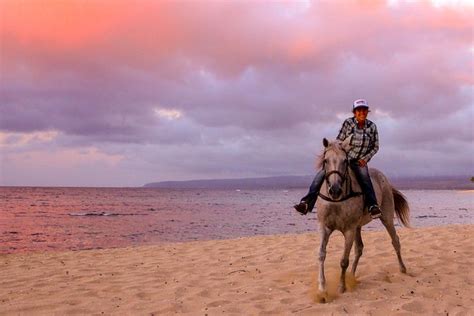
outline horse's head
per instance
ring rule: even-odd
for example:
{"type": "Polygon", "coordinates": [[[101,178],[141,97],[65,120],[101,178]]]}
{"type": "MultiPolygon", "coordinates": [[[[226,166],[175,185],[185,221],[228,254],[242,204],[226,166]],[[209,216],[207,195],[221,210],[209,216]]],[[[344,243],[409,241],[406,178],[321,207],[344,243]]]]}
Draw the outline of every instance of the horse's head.
{"type": "Polygon", "coordinates": [[[323,144],[325,148],[322,157],[321,166],[325,171],[325,180],[328,186],[328,192],[332,199],[336,200],[341,196],[343,184],[348,176],[348,165],[347,152],[350,148],[350,143],[351,137],[348,137],[344,142],[336,141],[329,142],[325,137],[323,140],[323,144]]]}

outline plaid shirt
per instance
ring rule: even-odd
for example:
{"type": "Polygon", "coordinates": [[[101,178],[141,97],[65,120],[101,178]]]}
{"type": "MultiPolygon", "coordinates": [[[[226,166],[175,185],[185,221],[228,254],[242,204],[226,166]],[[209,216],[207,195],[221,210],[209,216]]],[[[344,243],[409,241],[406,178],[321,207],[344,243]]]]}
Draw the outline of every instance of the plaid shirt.
{"type": "Polygon", "coordinates": [[[369,120],[366,120],[364,128],[358,128],[356,117],[352,117],[345,120],[337,137],[338,140],[343,141],[349,136],[353,134],[351,141],[352,149],[348,153],[348,158],[358,160],[362,159],[368,162],[377,152],[379,148],[379,139],[376,124],[369,120]]]}

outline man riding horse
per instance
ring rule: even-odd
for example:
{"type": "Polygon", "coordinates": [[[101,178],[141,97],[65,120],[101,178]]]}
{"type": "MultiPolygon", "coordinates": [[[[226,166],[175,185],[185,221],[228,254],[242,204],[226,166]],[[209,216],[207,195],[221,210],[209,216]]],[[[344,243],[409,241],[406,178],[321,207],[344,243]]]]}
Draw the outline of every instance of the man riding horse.
{"type": "MultiPolygon", "coordinates": [[[[353,171],[364,193],[365,199],[365,203],[373,220],[381,217],[381,212],[377,202],[373,186],[369,174],[369,170],[367,164],[370,160],[377,152],[379,148],[379,139],[376,124],[367,119],[369,108],[367,101],[363,99],[354,100],[353,107],[353,112],[354,116],[345,120],[336,139],[342,141],[352,135],[351,143],[352,147],[347,153],[348,162],[350,167],[353,171]]],[[[293,207],[300,213],[305,215],[313,209],[323,182],[325,178],[325,173],[324,168],[322,168],[316,175],[310,187],[308,194],[302,198],[300,203],[293,207]]],[[[330,190],[340,190],[340,188],[330,188],[330,190]]]]}

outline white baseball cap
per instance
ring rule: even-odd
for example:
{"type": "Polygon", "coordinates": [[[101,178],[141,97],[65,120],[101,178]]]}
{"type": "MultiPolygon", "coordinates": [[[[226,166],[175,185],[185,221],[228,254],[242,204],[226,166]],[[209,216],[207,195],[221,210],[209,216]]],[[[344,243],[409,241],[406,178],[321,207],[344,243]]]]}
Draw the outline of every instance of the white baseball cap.
{"type": "Polygon", "coordinates": [[[368,102],[364,99],[358,99],[353,102],[353,111],[358,108],[362,107],[369,108],[368,102]]]}

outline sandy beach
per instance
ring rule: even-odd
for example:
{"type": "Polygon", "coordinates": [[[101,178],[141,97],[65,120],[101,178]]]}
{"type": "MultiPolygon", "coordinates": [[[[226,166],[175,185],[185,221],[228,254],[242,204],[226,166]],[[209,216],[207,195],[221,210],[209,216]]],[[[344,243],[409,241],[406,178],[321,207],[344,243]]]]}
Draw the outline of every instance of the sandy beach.
{"type": "Polygon", "coordinates": [[[317,301],[317,268],[316,255],[320,237],[316,233],[251,237],[228,240],[190,242],[114,249],[1,255],[0,260],[0,315],[33,314],[161,314],[220,315],[225,314],[244,315],[340,315],[349,314],[372,315],[472,315],[474,311],[474,242],[474,225],[454,225],[450,226],[416,229],[399,229],[403,256],[409,272],[405,275],[399,272],[396,257],[386,231],[363,232],[365,247],[356,277],[349,276],[349,291],[340,295],[336,293],[337,279],[339,272],[339,259],[342,253],[343,238],[340,233],[334,233],[329,243],[326,265],[331,301],[324,304],[317,301]]]}

